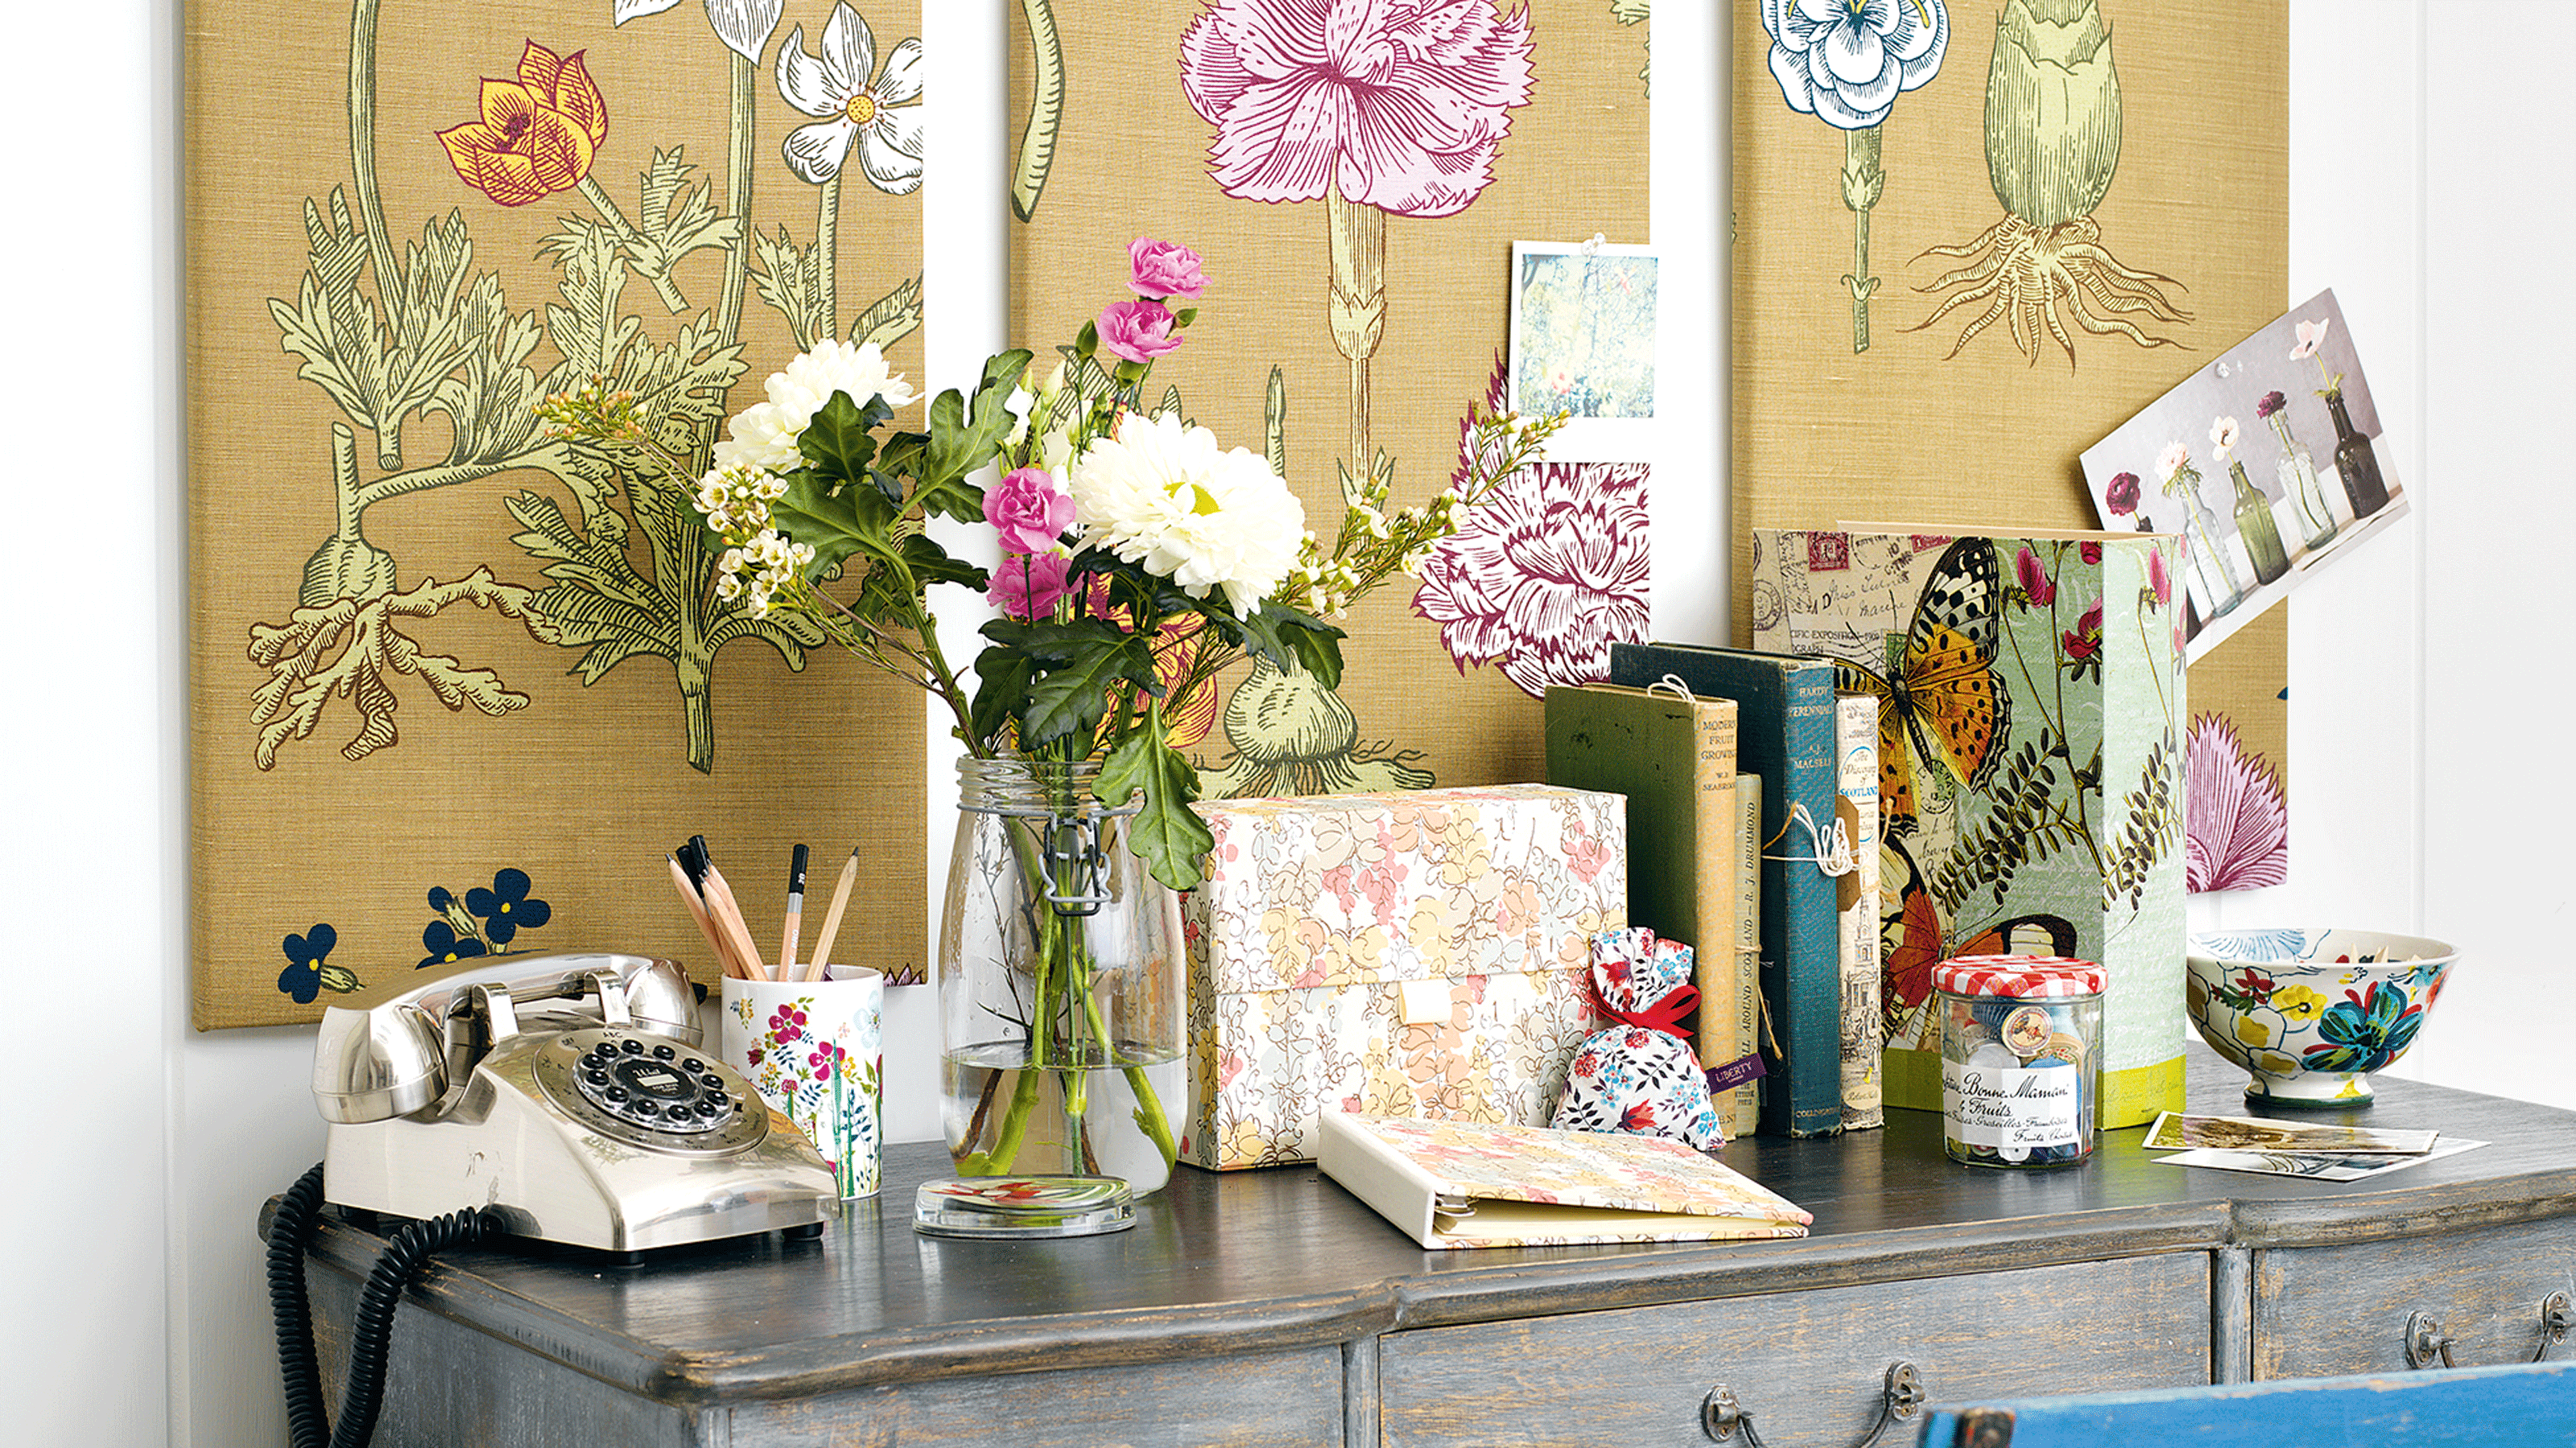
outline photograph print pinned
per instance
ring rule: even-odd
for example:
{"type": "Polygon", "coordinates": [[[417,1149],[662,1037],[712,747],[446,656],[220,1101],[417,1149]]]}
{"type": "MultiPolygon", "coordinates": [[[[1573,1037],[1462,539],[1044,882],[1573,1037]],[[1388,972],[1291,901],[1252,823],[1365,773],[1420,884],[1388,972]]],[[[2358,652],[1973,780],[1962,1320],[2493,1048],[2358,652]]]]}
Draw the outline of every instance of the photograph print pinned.
{"type": "Polygon", "coordinates": [[[1640,461],[1652,458],[1656,414],[1658,261],[1651,247],[1607,243],[1597,236],[1588,243],[1513,242],[1507,407],[1525,414],[1567,413],[1567,424],[1548,442],[1547,457],[1553,461],[1640,461]]]}

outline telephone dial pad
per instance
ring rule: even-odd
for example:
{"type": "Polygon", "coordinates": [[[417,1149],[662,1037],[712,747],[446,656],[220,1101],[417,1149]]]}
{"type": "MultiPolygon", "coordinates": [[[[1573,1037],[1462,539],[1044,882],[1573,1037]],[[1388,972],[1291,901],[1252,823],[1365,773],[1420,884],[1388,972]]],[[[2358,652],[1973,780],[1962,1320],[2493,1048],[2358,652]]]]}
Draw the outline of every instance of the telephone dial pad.
{"type": "Polygon", "coordinates": [[[752,1108],[752,1087],[709,1053],[655,1034],[610,1026],[573,1030],[549,1040],[536,1062],[536,1077],[547,1097],[566,1113],[609,1138],[661,1151],[735,1152],[758,1142],[767,1132],[766,1110],[752,1108]]]}

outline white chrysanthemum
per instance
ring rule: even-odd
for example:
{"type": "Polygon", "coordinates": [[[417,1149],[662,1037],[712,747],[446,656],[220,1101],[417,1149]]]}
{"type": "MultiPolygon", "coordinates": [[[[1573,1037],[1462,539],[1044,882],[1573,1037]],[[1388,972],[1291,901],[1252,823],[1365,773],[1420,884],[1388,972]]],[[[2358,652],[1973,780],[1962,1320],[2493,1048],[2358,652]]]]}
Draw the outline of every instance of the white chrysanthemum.
{"type": "Polygon", "coordinates": [[[1245,617],[1282,582],[1294,565],[1305,522],[1301,504],[1263,457],[1241,448],[1221,449],[1214,433],[1171,416],[1155,418],[1132,412],[1122,419],[1115,436],[1094,440],[1071,466],[1067,480],[1084,538],[1171,580],[1193,597],[1206,598],[1212,588],[1222,588],[1235,615],[1245,617]]]}
{"type": "Polygon", "coordinates": [[[876,344],[851,345],[827,338],[766,380],[766,401],[745,409],[728,421],[728,439],[716,443],[713,450],[715,466],[786,470],[803,465],[797,442],[805,427],[836,391],[846,392],[863,408],[871,397],[881,397],[891,409],[905,407],[919,398],[902,377],[890,373],[876,344]]]}

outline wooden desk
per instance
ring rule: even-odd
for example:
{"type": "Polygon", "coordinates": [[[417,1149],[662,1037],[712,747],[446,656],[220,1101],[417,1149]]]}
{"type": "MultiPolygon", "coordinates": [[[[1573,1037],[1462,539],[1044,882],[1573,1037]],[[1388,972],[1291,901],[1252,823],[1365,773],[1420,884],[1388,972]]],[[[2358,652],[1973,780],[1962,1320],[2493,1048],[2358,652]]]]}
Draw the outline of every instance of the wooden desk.
{"type": "MultiPolygon", "coordinates": [[[[926,1238],[908,1229],[913,1186],[948,1165],[935,1144],[890,1150],[885,1189],[808,1244],[757,1238],[627,1270],[504,1251],[458,1252],[426,1268],[397,1316],[380,1445],[411,1445],[1238,1444],[1707,1444],[1702,1407],[1720,1384],[1751,1412],[1769,1448],[1856,1444],[1873,1424],[1890,1364],[1912,1362],[1933,1401],[2401,1369],[2410,1313],[2438,1317],[2462,1365],[2527,1360],[2541,1347],[2540,1301],[2576,1287],[2576,1113],[2390,1080],[2378,1108],[2348,1118],[2386,1127],[2433,1127],[2492,1145],[2364,1183],[2335,1184],[2166,1167],[2139,1152],[2140,1128],[2106,1134],[2094,1162],[2067,1172],[2022,1174],[1958,1167],[1941,1156],[1937,1115],[1892,1110],[1886,1130],[1817,1141],[1741,1140],[1722,1157],[1815,1213],[1813,1235],[1799,1242],[1425,1252],[1309,1166],[1216,1176],[1184,1168],[1131,1232],[1076,1242],[1011,1244],[926,1238]]],[[[325,1212],[310,1273],[318,1337],[335,1396],[356,1285],[383,1243],[325,1212]]],[[[2196,1052],[2189,1090],[2194,1111],[2242,1112],[2240,1074],[2196,1052]]]]}

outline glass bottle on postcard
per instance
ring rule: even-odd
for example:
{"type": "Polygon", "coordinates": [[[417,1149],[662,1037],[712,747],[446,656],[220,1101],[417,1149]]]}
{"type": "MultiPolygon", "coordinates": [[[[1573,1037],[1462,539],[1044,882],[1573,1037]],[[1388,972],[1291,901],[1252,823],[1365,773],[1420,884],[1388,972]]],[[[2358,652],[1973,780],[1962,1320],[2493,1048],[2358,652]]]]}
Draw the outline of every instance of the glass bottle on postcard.
{"type": "Polygon", "coordinates": [[[2258,582],[2267,585],[2285,575],[2288,561],[2268,497],[2251,482],[2240,460],[2230,458],[2229,465],[2235,492],[2235,519],[2258,582]]]}
{"type": "Polygon", "coordinates": [[[2373,514],[2388,503],[2388,495],[2371,440],[2352,425],[2340,387],[2323,392],[2337,435],[2335,466],[2357,520],[2373,514]]]}
{"type": "Polygon", "coordinates": [[[2222,616],[2234,608],[2241,599],[2242,590],[2228,555],[2218,542],[2218,519],[2202,495],[2197,471],[2186,465],[2175,474],[2175,481],[2189,506],[2185,521],[2190,563],[2206,601],[2205,621],[2222,616]]]}
{"type": "Polygon", "coordinates": [[[2285,409],[2274,401],[2282,396],[2276,391],[2263,400],[2270,410],[2264,413],[2281,444],[2281,456],[2275,473],[2285,498],[2290,502],[2298,522],[2305,550],[2318,550],[2333,538],[2339,525],[2323,493],[2310,450],[2288,430],[2285,409]]]}

